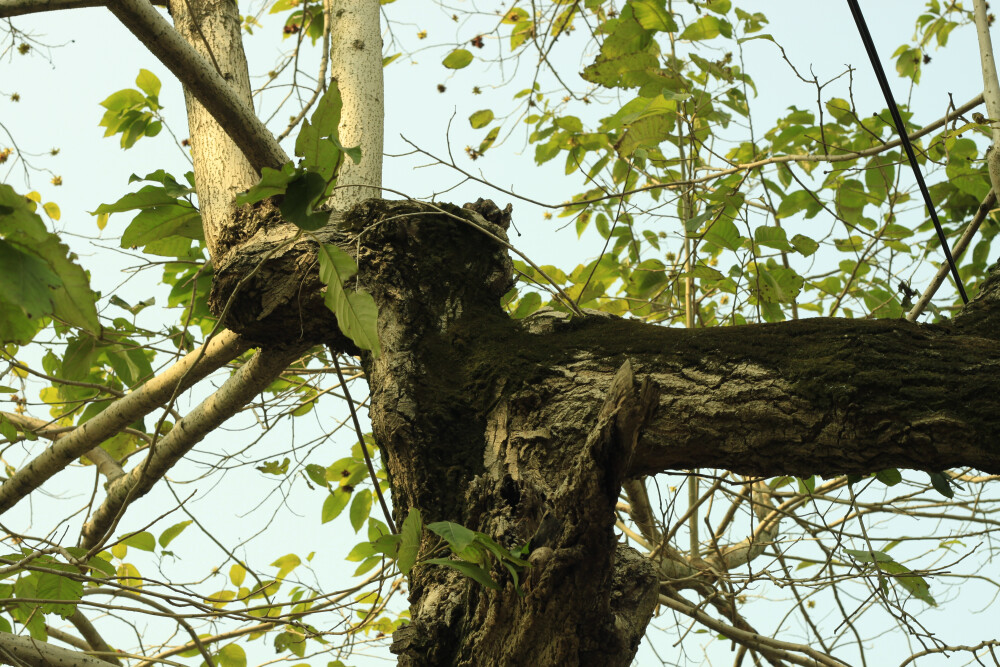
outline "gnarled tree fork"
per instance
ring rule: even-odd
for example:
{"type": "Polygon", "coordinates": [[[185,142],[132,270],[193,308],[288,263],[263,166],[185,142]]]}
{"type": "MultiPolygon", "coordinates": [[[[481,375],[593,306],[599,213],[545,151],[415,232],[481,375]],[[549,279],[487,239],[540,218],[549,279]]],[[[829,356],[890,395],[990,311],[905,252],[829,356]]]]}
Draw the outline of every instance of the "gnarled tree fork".
{"type": "MultiPolygon", "coordinates": [[[[1000,273],[997,268],[977,299],[946,325],[923,325],[900,320],[849,320],[818,318],[786,323],[702,330],[678,330],[605,316],[573,317],[550,309],[520,321],[510,320],[499,305],[513,278],[507,251],[490,236],[503,236],[510,215],[485,200],[461,208],[372,199],[337,217],[342,230],[326,237],[357,255],[359,284],[371,291],[379,307],[380,359],[366,359],[374,435],[387,457],[397,520],[416,506],[431,520],[451,520],[490,534],[509,547],[531,540],[539,554],[522,600],[510,586],[497,595],[450,571],[431,567],[415,569],[410,596],[413,624],[399,631],[393,647],[404,665],[473,664],[487,655],[492,664],[518,664],[528,656],[544,655],[544,664],[629,664],[652,610],[658,581],[652,564],[615,540],[612,512],[624,480],[669,471],[716,467],[754,476],[860,473],[895,467],[934,471],[962,465],[1000,473],[997,307],[1000,273]]],[[[268,288],[287,295],[292,284],[315,289],[308,241],[291,253],[266,260],[260,278],[243,285],[232,327],[265,346],[278,342],[297,320],[299,331],[323,333],[307,324],[320,309],[300,293],[283,308],[271,309],[268,288]]],[[[221,295],[282,242],[274,229],[248,241],[217,274],[221,295]]]]}

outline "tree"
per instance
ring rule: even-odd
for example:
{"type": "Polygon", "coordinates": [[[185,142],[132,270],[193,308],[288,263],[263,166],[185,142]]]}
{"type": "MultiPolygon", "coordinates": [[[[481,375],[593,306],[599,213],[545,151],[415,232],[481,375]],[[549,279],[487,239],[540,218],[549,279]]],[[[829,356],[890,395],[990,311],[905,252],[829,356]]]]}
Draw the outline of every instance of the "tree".
{"type": "MultiPolygon", "coordinates": [[[[983,67],[988,116],[966,120],[982,96],[919,128],[904,108],[922,168],[945,167],[930,187],[973,302],[957,308],[954,295],[931,300],[948,267],[912,302],[929,262],[941,262],[931,224],[902,183],[902,159],[887,110],[871,114],[812,80],[821,103],[814,111],[794,107],[766,133],[727,140],[721,130],[749,119],[754,83],[735,54],[749,39],[768,40],[765,16],[713,0],[677,7],[665,0],[505,5],[485,29],[448,49],[442,64],[451,71],[468,67],[486,38],[498,38],[522,61],[536,52],[539,65],[509,116],[479,109],[468,117],[473,128],[490,128],[470,159],[495,152],[502,129],[528,124],[540,165],[560,155],[589,188],[558,208],[581,235],[592,225],[606,242],[601,256],[568,272],[532,263],[509,239],[513,211],[484,199],[464,205],[369,197],[380,184],[382,55],[376,3],[277,4],[297,67],[307,39],[320,45],[321,76],[282,136],[299,126],[294,163],[254,111],[242,35],[256,24],[229,2],[170,1],[174,27],[146,0],[113,0],[108,8],[184,83],[194,172],[187,184],[160,169],[133,180],[150,183],[95,211],[100,217],[137,211],[120,241],[167,260],[162,278],[183,315],[163,329],[179,360],[154,374],[164,356],[129,319],[101,319],[82,264],[37,215],[41,196],[0,185],[0,329],[13,393],[24,406],[31,378],[41,381],[50,419],[15,409],[0,421],[8,458],[0,511],[14,509],[79,459],[102,477],[83,513],[45,537],[8,526],[0,660],[11,665],[193,659],[211,665],[244,665],[260,636],[290,660],[340,648],[335,635],[389,634],[400,664],[628,665],[656,614],[685,632],[691,622],[738,645],[737,661],[836,666],[865,651],[879,611],[926,644],[896,656],[993,649],[991,637],[976,647],[952,647],[921,629],[920,611],[936,602],[936,570],[958,567],[966,553],[933,567],[890,554],[914,528],[872,524],[891,513],[952,523],[928,533],[946,554],[964,534],[992,534],[993,476],[1000,472],[996,331],[1000,269],[986,265],[997,228],[989,172],[978,155],[1000,113],[994,71],[983,67]],[[288,553],[267,576],[227,543],[223,590],[140,574],[133,552],[167,549],[198,517],[166,525],[153,510],[127,532],[119,528],[167,478],[198,443],[264,392],[268,404],[292,417],[314,409],[322,381],[345,395],[358,439],[352,454],[324,466],[300,447],[257,466],[262,475],[321,488],[323,522],[347,509],[354,529],[368,532],[349,556],[374,577],[337,593],[289,577],[304,559],[288,553]],[[743,608],[747,594],[763,578],[788,589],[805,638],[782,640],[785,630],[743,608]],[[121,654],[94,611],[134,620],[148,612],[174,624],[136,654],[121,654]],[[594,50],[577,80],[553,68],[555,46],[593,39],[594,50]],[[177,396],[226,366],[232,373],[183,416],[177,396]],[[363,434],[343,371],[368,383],[371,434],[363,434]],[[614,100],[591,122],[568,112],[606,97],[614,100]],[[682,487],[649,489],[668,471],[692,471],[682,487]],[[336,608],[358,614],[339,630],[323,615],[336,608]],[[393,593],[406,588],[409,617],[388,608],[393,593]],[[828,600],[839,618],[813,618],[814,599],[828,600]],[[368,517],[391,489],[392,516],[368,517]],[[805,233],[805,220],[824,221],[838,231],[805,233]],[[541,88],[550,79],[566,91],[563,101],[541,88]],[[37,365],[19,359],[41,349],[37,365]],[[915,322],[929,306],[933,322],[915,322]]],[[[897,71],[917,85],[931,44],[944,47],[952,31],[976,23],[986,64],[991,62],[987,10],[931,1],[917,20],[917,42],[897,50],[897,71]]],[[[102,125],[126,147],[160,132],[159,79],[142,70],[136,86],[107,97],[102,125]]],[[[0,0],[2,16],[93,4],[0,0]]]]}

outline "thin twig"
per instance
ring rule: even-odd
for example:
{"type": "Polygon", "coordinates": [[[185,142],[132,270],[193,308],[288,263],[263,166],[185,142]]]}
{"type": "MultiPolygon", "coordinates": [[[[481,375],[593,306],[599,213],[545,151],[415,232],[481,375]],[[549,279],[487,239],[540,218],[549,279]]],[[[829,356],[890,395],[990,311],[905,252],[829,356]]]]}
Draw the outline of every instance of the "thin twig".
{"type": "Polygon", "coordinates": [[[350,396],[348,387],[339,364],[337,352],[331,346],[331,352],[335,369],[346,399],[354,426],[357,434],[374,489],[380,504],[386,522],[392,534],[397,534],[397,530],[391,516],[383,495],[364,439],[364,435],[359,422],[353,402],[350,396]]]}

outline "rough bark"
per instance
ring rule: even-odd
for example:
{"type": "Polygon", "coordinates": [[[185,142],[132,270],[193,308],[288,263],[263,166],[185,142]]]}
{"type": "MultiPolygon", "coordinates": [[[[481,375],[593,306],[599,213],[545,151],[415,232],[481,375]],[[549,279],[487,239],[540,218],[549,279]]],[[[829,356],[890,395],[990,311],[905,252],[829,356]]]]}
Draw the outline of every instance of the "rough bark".
{"type": "MultiPolygon", "coordinates": [[[[677,330],[606,316],[575,318],[549,309],[519,322],[508,319],[498,302],[513,283],[507,251],[481,230],[503,239],[510,215],[486,201],[460,208],[372,200],[336,217],[340,230],[325,230],[323,239],[357,255],[360,285],[372,292],[379,307],[380,359],[364,359],[370,385],[372,429],[386,457],[398,520],[416,506],[428,521],[450,520],[487,533],[512,549],[530,541],[533,565],[520,598],[504,570],[493,574],[505,589],[492,592],[447,569],[420,565],[411,573],[411,624],[395,634],[393,648],[403,665],[549,664],[629,665],[654,607],[657,575],[651,564],[615,540],[612,511],[625,479],[674,469],[723,468],[753,475],[833,475],[898,467],[935,471],[959,465],[1000,473],[1000,372],[996,319],[1000,279],[996,273],[956,321],[938,326],[891,321],[821,319],[707,330],[677,330]]],[[[232,322],[253,340],[271,344],[294,323],[306,343],[339,338],[329,316],[307,323],[318,309],[313,241],[288,242],[292,232],[263,207],[256,231],[217,273],[217,305],[236,288],[248,293],[232,322]],[[257,266],[259,278],[240,279],[257,266]]]]}

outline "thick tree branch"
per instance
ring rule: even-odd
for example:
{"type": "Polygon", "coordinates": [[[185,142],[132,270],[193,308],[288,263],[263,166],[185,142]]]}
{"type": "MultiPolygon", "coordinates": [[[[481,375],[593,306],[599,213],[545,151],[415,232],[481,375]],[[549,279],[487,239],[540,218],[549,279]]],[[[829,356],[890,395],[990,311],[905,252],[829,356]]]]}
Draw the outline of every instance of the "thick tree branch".
{"type": "Polygon", "coordinates": [[[198,53],[160,14],[147,0],[110,0],[108,7],[137,38],[167,67],[210,113],[246,156],[252,166],[259,172],[263,167],[279,168],[289,159],[270,132],[211,63],[198,53]]]}
{"type": "Polygon", "coordinates": [[[902,321],[856,321],[813,319],[807,321],[703,331],[694,336],[658,329],[641,347],[660,338],[658,360],[643,355],[650,365],[641,364],[638,373],[649,372],[663,391],[659,412],[645,432],[633,460],[633,474],[699,467],[723,468],[751,475],[820,474],[827,476],[851,472],[870,472],[895,467],[933,471],[967,465],[989,472],[1000,471],[1000,420],[998,416],[1000,353],[995,340],[902,321]]]}
{"type": "Polygon", "coordinates": [[[105,6],[104,0],[0,0],[0,18],[9,18],[22,15],[52,11],[105,6]]]}
{"type": "Polygon", "coordinates": [[[469,369],[484,383],[504,383],[510,387],[530,386],[532,394],[545,397],[537,416],[538,423],[566,424],[566,413],[581,424],[594,417],[594,392],[605,391],[622,359],[631,359],[637,378],[650,378],[661,390],[659,409],[644,429],[628,470],[628,477],[699,468],[718,468],[753,476],[863,473],[898,467],[932,471],[968,466],[987,472],[1000,472],[1000,349],[994,336],[998,294],[987,282],[979,298],[950,326],[916,324],[902,320],[849,320],[817,318],[782,323],[685,331],[616,318],[573,318],[562,313],[542,312],[514,325],[521,332],[513,335],[498,325],[491,340],[482,337],[478,350],[467,352],[469,369]]]}
{"type": "Polygon", "coordinates": [[[167,370],[123,398],[116,401],[97,416],[81,425],[68,435],[60,439],[13,475],[0,488],[0,514],[6,511],[74,460],[96,447],[128,425],[162,405],[173,393],[185,390],[247,349],[248,345],[236,335],[227,331],[213,338],[208,345],[197,348],[167,370]]]}
{"type": "Polygon", "coordinates": [[[152,447],[144,461],[133,468],[128,474],[109,485],[106,498],[83,528],[82,546],[89,549],[100,543],[127,504],[145,495],[174,464],[198,442],[228,419],[280,375],[283,370],[302,353],[301,347],[284,350],[267,350],[259,352],[230,377],[218,390],[199,404],[152,447]]]}
{"type": "MultiPolygon", "coordinates": [[[[42,437],[55,441],[66,436],[78,427],[61,427],[37,418],[0,411],[0,415],[23,431],[30,432],[42,437]]],[[[109,453],[98,445],[83,455],[95,465],[99,473],[111,481],[124,474],[123,470],[116,460],[112,458],[109,453]]]]}
{"type": "Polygon", "coordinates": [[[107,667],[108,663],[88,654],[70,650],[59,647],[27,637],[23,637],[0,631],[0,663],[22,667],[107,667]]]}

